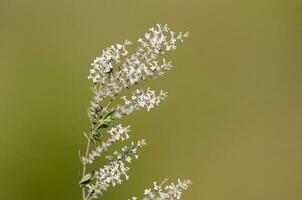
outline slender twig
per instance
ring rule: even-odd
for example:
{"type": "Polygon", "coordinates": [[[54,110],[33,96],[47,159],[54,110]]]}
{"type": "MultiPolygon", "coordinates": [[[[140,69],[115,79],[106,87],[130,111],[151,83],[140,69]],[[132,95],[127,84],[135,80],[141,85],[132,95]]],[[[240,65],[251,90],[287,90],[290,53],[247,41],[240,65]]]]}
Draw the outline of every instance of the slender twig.
{"type": "MultiPolygon", "coordinates": [[[[85,156],[86,157],[88,156],[91,142],[92,141],[88,138],[87,137],[87,142],[85,156]]],[[[82,177],[84,177],[86,172],[86,163],[83,162],[82,175],[82,177]]],[[[84,186],[82,190],[83,200],[86,200],[85,188],[84,186]]]]}

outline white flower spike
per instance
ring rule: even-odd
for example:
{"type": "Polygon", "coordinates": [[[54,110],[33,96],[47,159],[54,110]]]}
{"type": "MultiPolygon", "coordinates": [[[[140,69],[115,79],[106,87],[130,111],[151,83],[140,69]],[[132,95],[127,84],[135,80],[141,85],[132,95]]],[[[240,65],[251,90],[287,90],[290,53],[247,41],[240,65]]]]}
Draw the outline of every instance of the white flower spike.
{"type": "MultiPolygon", "coordinates": [[[[82,190],[82,200],[103,199],[103,195],[107,190],[120,184],[129,179],[129,166],[134,160],[139,158],[139,150],[147,144],[144,139],[139,140],[123,146],[120,151],[116,150],[115,144],[119,142],[126,142],[130,137],[130,126],[123,126],[122,124],[114,125],[120,119],[129,115],[141,109],[151,110],[167,97],[167,93],[163,91],[157,92],[149,88],[145,89],[143,88],[132,91],[130,96],[120,96],[122,91],[131,89],[133,85],[139,84],[140,82],[149,78],[156,78],[164,75],[165,71],[172,69],[172,63],[166,60],[163,56],[167,53],[176,49],[177,43],[182,41],[189,36],[189,32],[181,33],[175,33],[166,25],[157,24],[156,26],[151,28],[145,33],[143,38],[138,39],[139,46],[131,55],[126,48],[132,43],[127,40],[120,44],[113,45],[104,50],[100,56],[95,58],[91,65],[90,73],[88,79],[92,81],[93,85],[93,96],[88,110],[88,114],[91,126],[88,132],[84,134],[87,140],[86,152],[81,156],[82,166],[82,176],[80,183],[82,190]],[[97,167],[98,161],[103,158],[103,165],[97,167]],[[112,148],[113,152],[109,156],[107,151],[112,148]]],[[[143,200],[169,200],[180,199],[183,191],[186,190],[191,182],[188,180],[179,181],[165,186],[161,184],[154,183],[154,188],[145,190],[143,200]]],[[[139,200],[136,196],[128,200],[139,200]]]]}

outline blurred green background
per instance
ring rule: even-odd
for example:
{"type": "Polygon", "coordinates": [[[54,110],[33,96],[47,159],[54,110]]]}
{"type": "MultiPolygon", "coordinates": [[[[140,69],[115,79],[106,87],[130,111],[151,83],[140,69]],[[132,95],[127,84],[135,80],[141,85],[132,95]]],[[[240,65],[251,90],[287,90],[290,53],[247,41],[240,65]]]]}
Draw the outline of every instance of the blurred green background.
{"type": "Polygon", "coordinates": [[[134,41],[156,23],[167,23],[175,31],[190,31],[191,37],[169,56],[175,68],[160,79],[147,82],[151,87],[165,89],[169,94],[168,99],[150,113],[140,111],[129,117],[126,122],[132,125],[132,133],[136,138],[145,137],[148,144],[139,160],[133,163],[129,181],[109,191],[104,199],[126,199],[133,194],[139,194],[155,180],[160,181],[168,177],[172,182],[177,178],[191,178],[195,184],[184,195],[184,200],[302,200],[302,109],[301,105],[302,95],[302,22],[301,1],[285,0],[256,0],[252,1],[232,0],[151,0],[90,0],[86,1],[72,0],[49,1],[27,0],[0,0],[0,194],[0,199],[15,200],[69,200],[81,199],[78,184],[79,167],[78,150],[84,146],[82,133],[89,127],[86,112],[91,94],[87,78],[90,62],[107,46],[128,39],[134,41]]]}

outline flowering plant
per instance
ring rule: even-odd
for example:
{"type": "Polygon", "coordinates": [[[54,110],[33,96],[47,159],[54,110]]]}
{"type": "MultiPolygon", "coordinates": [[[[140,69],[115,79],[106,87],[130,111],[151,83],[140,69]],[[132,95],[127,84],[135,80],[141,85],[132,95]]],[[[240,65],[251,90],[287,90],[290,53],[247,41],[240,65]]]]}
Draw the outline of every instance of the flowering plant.
{"type": "MultiPolygon", "coordinates": [[[[82,164],[82,176],[79,183],[82,188],[82,196],[83,200],[102,198],[104,192],[111,187],[121,184],[123,180],[128,180],[129,165],[133,160],[139,157],[138,150],[147,144],[144,139],[132,142],[127,146],[122,147],[120,151],[116,150],[112,155],[106,155],[107,163],[102,166],[88,172],[88,167],[97,164],[96,162],[114,143],[127,141],[130,137],[130,126],[125,126],[121,124],[114,124],[114,122],[140,109],[146,108],[148,112],[155,106],[159,105],[160,101],[166,98],[167,92],[161,91],[158,93],[149,88],[145,89],[137,89],[128,97],[120,95],[123,90],[130,90],[133,85],[135,85],[148,78],[155,78],[163,75],[166,70],[173,68],[171,63],[160,57],[166,53],[176,49],[176,43],[188,37],[190,33],[176,33],[170,30],[167,25],[162,25],[158,24],[154,27],[150,28],[143,38],[137,39],[140,45],[134,53],[128,56],[127,46],[132,43],[127,40],[121,44],[116,44],[104,50],[101,56],[96,58],[91,64],[90,73],[88,77],[93,83],[93,95],[88,112],[91,128],[84,135],[87,140],[87,145],[84,154],[80,156],[82,164]]],[[[164,185],[165,181],[160,184],[154,183],[153,189],[145,189],[143,200],[167,200],[180,199],[182,191],[187,189],[191,181],[178,179],[178,182],[164,185]]],[[[137,197],[132,197],[131,200],[137,200],[137,197]]]]}

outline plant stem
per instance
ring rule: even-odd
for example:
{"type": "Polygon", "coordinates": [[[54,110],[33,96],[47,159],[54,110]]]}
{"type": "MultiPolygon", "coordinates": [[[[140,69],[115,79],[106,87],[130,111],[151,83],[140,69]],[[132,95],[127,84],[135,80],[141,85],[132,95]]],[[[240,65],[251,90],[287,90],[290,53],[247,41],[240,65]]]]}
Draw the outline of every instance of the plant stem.
{"type": "MultiPolygon", "coordinates": [[[[91,141],[89,140],[91,139],[87,138],[87,143],[86,147],[85,158],[87,157],[89,152],[90,146],[91,141]]],[[[82,176],[83,177],[84,177],[86,172],[86,165],[83,161],[82,176]]],[[[85,187],[85,185],[82,190],[83,200],[86,200],[85,187]]]]}

